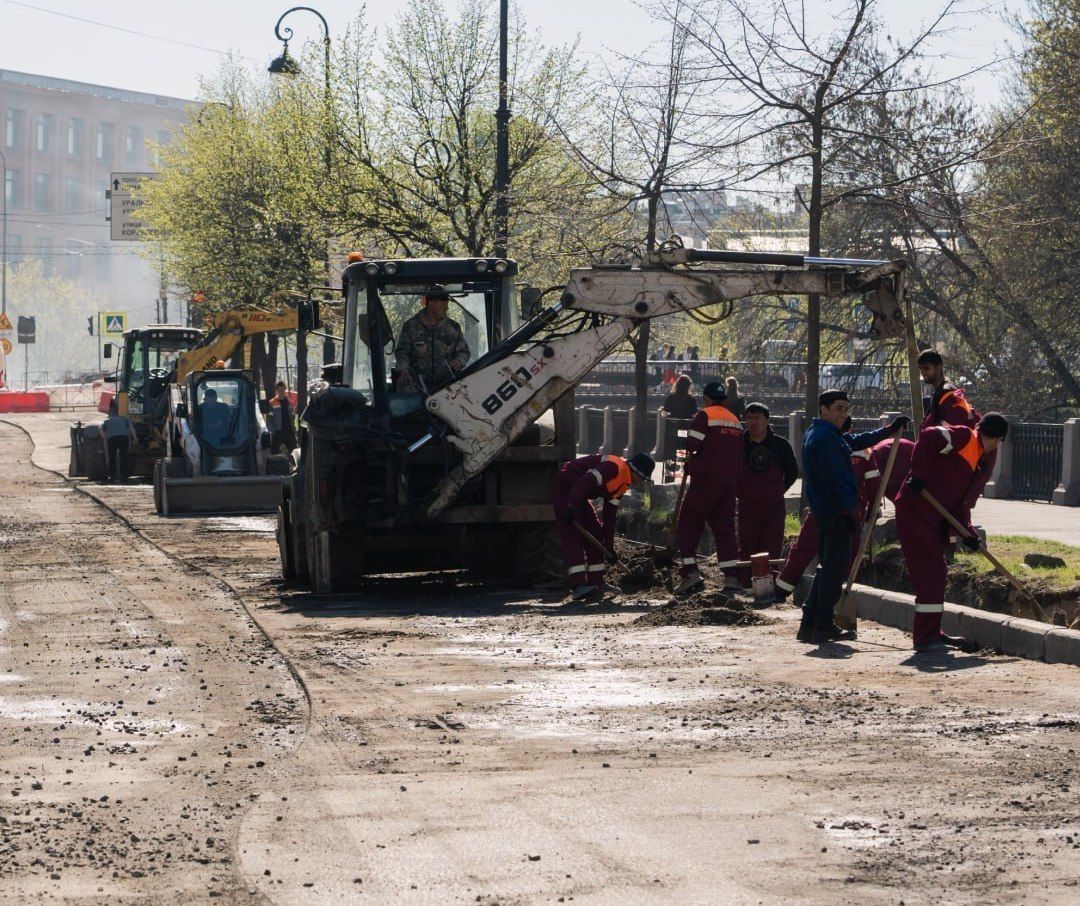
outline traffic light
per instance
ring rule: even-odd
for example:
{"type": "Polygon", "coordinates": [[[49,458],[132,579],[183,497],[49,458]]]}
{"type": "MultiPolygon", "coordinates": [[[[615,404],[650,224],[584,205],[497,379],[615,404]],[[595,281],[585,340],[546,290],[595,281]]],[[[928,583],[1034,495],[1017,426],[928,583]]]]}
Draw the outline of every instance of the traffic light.
{"type": "Polygon", "coordinates": [[[90,315],[87,319],[88,325],[88,334],[92,336],[94,335],[94,317],[90,315]]]}

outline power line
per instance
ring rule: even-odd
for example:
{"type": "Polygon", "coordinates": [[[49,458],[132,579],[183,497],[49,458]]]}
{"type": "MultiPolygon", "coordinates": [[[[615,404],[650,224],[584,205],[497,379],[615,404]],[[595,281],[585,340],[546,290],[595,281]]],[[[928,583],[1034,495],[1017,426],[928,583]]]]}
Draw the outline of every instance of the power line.
{"type": "Polygon", "coordinates": [[[256,63],[261,62],[252,58],[205,46],[157,35],[152,34],[55,10],[18,0],[4,0],[9,4],[18,6],[59,17],[140,37],[211,53],[221,56],[236,56],[241,59],[256,63]]]}

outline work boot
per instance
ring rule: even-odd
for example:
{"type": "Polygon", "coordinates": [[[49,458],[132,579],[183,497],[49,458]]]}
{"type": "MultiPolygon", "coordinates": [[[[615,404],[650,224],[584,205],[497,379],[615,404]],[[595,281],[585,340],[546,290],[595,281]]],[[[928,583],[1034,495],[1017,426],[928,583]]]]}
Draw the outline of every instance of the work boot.
{"type": "Polygon", "coordinates": [[[976,642],[970,641],[962,637],[942,634],[941,641],[948,647],[960,650],[966,653],[973,653],[981,649],[976,642]]]}
{"type": "Polygon", "coordinates": [[[613,585],[606,581],[603,581],[593,586],[599,590],[603,596],[616,595],[621,593],[621,589],[614,585],[613,585]]]}
{"type": "Polygon", "coordinates": [[[824,644],[835,641],[851,641],[857,639],[857,634],[855,630],[842,630],[835,623],[821,627],[815,627],[812,632],[811,639],[812,643],[818,645],[824,644]]]}
{"type": "Polygon", "coordinates": [[[705,580],[698,570],[694,569],[686,573],[674,590],[675,595],[680,596],[689,594],[695,591],[699,590],[705,586],[705,580]]]}
{"type": "Polygon", "coordinates": [[[943,653],[948,651],[949,647],[943,638],[938,638],[925,643],[914,645],[914,650],[918,653],[943,653]]]}
{"type": "Polygon", "coordinates": [[[725,591],[738,592],[745,592],[751,590],[744,587],[741,581],[738,577],[731,575],[725,575],[724,588],[725,591]]]}
{"type": "Polygon", "coordinates": [[[812,618],[804,611],[796,637],[797,641],[804,643],[808,643],[812,642],[813,628],[812,618]]]}
{"type": "Polygon", "coordinates": [[[571,595],[573,601],[584,601],[596,599],[602,596],[602,589],[597,586],[586,584],[575,586],[571,595]]]}
{"type": "Polygon", "coordinates": [[[774,594],[774,599],[776,603],[783,603],[790,596],[790,591],[781,587],[776,584],[774,594]]]}

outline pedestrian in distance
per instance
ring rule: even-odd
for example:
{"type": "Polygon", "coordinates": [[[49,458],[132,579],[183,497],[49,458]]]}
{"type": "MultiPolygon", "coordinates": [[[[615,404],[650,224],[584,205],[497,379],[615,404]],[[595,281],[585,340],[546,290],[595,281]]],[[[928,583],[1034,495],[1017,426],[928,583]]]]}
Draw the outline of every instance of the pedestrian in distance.
{"type": "Polygon", "coordinates": [[[114,399],[110,401],[108,414],[102,426],[106,442],[108,481],[112,483],[126,483],[129,473],[129,448],[131,443],[136,441],[136,435],[132,422],[125,416],[119,415],[117,401],[114,399]]]}
{"type": "Polygon", "coordinates": [[[865,449],[901,431],[911,420],[906,416],[898,416],[890,425],[874,431],[846,436],[841,432],[851,409],[846,391],[832,389],[819,395],[819,412],[804,436],[802,456],[804,486],[818,532],[818,565],[810,591],[803,605],[803,615],[797,635],[798,641],[822,644],[836,640],[854,638],[854,633],[841,631],[834,623],[834,612],[850,565],[852,545],[859,527],[859,495],[857,479],[851,465],[851,451],[865,449]]]}
{"type": "MultiPolygon", "coordinates": [[[[799,476],[799,470],[795,455],[789,442],[772,431],[769,422],[769,410],[763,403],[755,402],[746,406],[742,456],[739,462],[737,485],[738,519],[738,559],[745,561],[755,554],[767,551],[771,559],[780,557],[783,541],[786,515],[785,494],[799,476]]],[[[751,576],[749,568],[742,568],[738,576],[744,588],[750,588],[751,576]]]]}
{"type": "Polygon", "coordinates": [[[689,375],[683,374],[678,377],[672,390],[663,403],[661,409],[668,417],[676,419],[687,420],[692,418],[698,410],[697,402],[690,393],[691,385],[691,379],[689,375]]]}
{"type": "Polygon", "coordinates": [[[627,460],[617,456],[588,455],[564,463],[557,474],[552,493],[552,501],[573,599],[580,600],[599,598],[607,591],[615,591],[603,581],[609,558],[585,535],[585,531],[602,544],[609,554],[613,554],[617,511],[620,500],[632,485],[650,480],[656,464],[648,454],[639,453],[627,460]],[[598,518],[592,504],[593,499],[602,501],[602,518],[598,518]]]}
{"type": "Polygon", "coordinates": [[[736,376],[728,376],[726,383],[726,402],[727,408],[731,411],[741,420],[745,413],[745,400],[740,394],[739,385],[736,376]]]}
{"type": "Polygon", "coordinates": [[[964,641],[942,634],[941,625],[947,576],[946,556],[949,546],[949,525],[922,494],[925,489],[967,529],[971,537],[962,539],[964,546],[973,551],[979,550],[978,536],[971,524],[971,512],[987,481],[989,472],[979,464],[990,457],[1007,435],[1010,423],[999,413],[987,413],[975,428],[956,425],[929,426],[921,430],[912,454],[910,474],[897,496],[897,530],[910,581],[915,594],[915,611],[913,627],[913,645],[916,651],[940,650],[947,646],[964,647],[964,641]]]}
{"type": "Polygon", "coordinates": [[[282,447],[287,452],[291,451],[296,445],[296,438],[294,412],[294,408],[287,394],[287,386],[282,380],[275,385],[275,393],[269,402],[270,409],[269,418],[271,433],[271,451],[276,455],[282,447]]]}
{"type": "Polygon", "coordinates": [[[743,450],[743,431],[739,420],[725,405],[725,389],[719,382],[711,382],[703,388],[704,406],[693,418],[688,428],[686,441],[688,487],[679,515],[677,530],[679,554],[676,562],[680,570],[680,580],[675,590],[676,594],[685,595],[702,588],[705,583],[698,566],[697,550],[706,525],[712,530],[716,548],[717,563],[725,575],[725,588],[742,589],[737,570],[738,546],[736,531],[736,500],[739,465],[743,450]]]}

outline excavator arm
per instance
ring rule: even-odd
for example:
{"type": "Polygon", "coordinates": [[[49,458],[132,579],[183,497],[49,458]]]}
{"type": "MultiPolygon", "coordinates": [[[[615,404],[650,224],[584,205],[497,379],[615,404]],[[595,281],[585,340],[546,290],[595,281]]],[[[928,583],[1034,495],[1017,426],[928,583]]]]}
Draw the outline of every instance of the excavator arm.
{"type": "Polygon", "coordinates": [[[181,355],[177,361],[175,383],[183,383],[190,373],[212,369],[218,360],[227,362],[247,339],[257,334],[297,331],[300,322],[299,309],[289,309],[278,312],[269,312],[252,309],[248,310],[233,310],[220,313],[215,317],[214,328],[199,345],[181,355]]]}
{"type": "Polygon", "coordinates": [[[870,336],[895,336],[903,330],[902,299],[905,262],[805,258],[801,256],[711,252],[677,248],[654,254],[640,268],[601,266],[573,269],[559,303],[530,322],[468,369],[462,377],[430,395],[424,405],[440,427],[411,446],[414,451],[439,434],[461,453],[462,459],[437,486],[425,506],[427,517],[437,517],[470,479],[489,465],[521,432],[619,345],[645,319],[733,304],[743,298],[777,295],[861,296],[875,316],[870,336]],[[768,267],[716,269],[693,265],[708,262],[774,265],[768,267]],[[573,331],[560,331],[555,324],[576,312],[582,313],[582,322],[573,331]]]}

